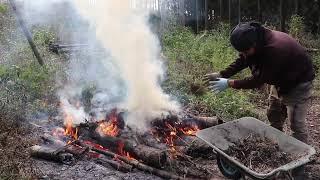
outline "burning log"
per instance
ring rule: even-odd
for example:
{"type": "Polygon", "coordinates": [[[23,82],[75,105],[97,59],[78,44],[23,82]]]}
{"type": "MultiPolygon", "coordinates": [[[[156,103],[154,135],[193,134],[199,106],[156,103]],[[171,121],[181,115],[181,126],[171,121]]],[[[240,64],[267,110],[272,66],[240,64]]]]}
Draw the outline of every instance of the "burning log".
{"type": "MultiPolygon", "coordinates": [[[[117,155],[117,154],[101,149],[100,149],[93,147],[89,147],[94,151],[103,154],[110,157],[117,158],[124,162],[133,166],[134,167],[143,171],[149,172],[160,177],[162,177],[168,179],[174,179],[183,180],[188,179],[173,174],[166,171],[160,170],[144,164],[140,162],[135,159],[130,159],[126,157],[117,155]]],[[[79,145],[84,147],[89,146],[84,143],[79,141],[78,141],[79,145]]]]}
{"type": "Polygon", "coordinates": [[[69,165],[73,163],[75,160],[72,154],[60,151],[57,149],[49,147],[35,145],[30,148],[31,152],[31,156],[33,157],[51,161],[53,161],[69,165]]]}
{"type": "Polygon", "coordinates": [[[91,138],[93,138],[97,143],[114,151],[116,151],[121,155],[127,155],[127,153],[149,165],[153,166],[154,167],[162,167],[167,161],[167,154],[165,151],[161,150],[151,147],[140,144],[136,144],[130,141],[121,139],[122,138],[107,136],[101,136],[97,133],[96,132],[92,132],[92,134],[91,138]]]}
{"type": "Polygon", "coordinates": [[[184,118],[182,119],[175,115],[171,115],[165,118],[161,119],[157,119],[152,122],[153,127],[162,127],[167,125],[165,124],[169,124],[173,126],[174,127],[180,128],[189,127],[198,127],[199,129],[203,129],[214,126],[224,123],[225,122],[221,119],[215,116],[213,117],[207,117],[195,116],[190,114],[187,116],[191,116],[188,118],[184,118]]]}
{"type": "Polygon", "coordinates": [[[191,118],[187,118],[182,121],[183,124],[188,125],[196,124],[200,129],[203,129],[218,125],[224,123],[224,121],[217,117],[216,116],[212,117],[203,117],[190,115],[188,115],[192,117],[191,118]]]}

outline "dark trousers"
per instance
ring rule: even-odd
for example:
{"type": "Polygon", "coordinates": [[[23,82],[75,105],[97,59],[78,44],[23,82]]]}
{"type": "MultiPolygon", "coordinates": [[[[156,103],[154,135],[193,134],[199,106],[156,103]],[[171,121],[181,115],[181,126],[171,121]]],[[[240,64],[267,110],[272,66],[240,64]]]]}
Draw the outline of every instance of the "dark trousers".
{"type": "MultiPolygon", "coordinates": [[[[276,88],[273,86],[271,86],[269,96],[269,105],[267,113],[268,120],[273,127],[283,131],[283,126],[285,122],[287,117],[290,123],[290,127],[293,133],[293,137],[303,142],[308,144],[308,129],[306,123],[306,117],[307,113],[308,105],[310,101],[312,93],[312,82],[308,82],[300,84],[292,90],[287,94],[283,95],[279,95],[276,88]]],[[[304,167],[300,167],[292,171],[293,178],[299,180],[304,178],[304,167]]]]}

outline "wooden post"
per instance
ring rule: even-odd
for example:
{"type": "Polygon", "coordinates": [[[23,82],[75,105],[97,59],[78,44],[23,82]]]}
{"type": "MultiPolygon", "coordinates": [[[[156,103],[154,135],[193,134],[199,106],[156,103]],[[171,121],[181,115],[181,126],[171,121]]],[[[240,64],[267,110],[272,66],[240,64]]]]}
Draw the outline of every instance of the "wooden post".
{"type": "Polygon", "coordinates": [[[220,14],[220,20],[224,19],[223,18],[223,0],[219,0],[219,4],[220,14]]]}
{"type": "Polygon", "coordinates": [[[296,16],[299,12],[299,0],[294,0],[295,12],[296,16]]]}
{"type": "Polygon", "coordinates": [[[258,20],[261,24],[262,22],[262,18],[261,5],[261,0],[257,0],[258,10],[258,20]]]}
{"type": "Polygon", "coordinates": [[[241,0],[238,0],[238,23],[242,22],[241,21],[241,0]]]}
{"type": "Polygon", "coordinates": [[[14,0],[9,0],[9,2],[12,8],[16,15],[18,21],[23,32],[26,37],[29,44],[35,56],[38,61],[38,62],[42,67],[44,64],[44,62],[33,40],[31,32],[28,29],[22,17],[22,15],[18,9],[17,8],[14,0]]]}
{"type": "Polygon", "coordinates": [[[208,12],[209,14],[208,9],[208,0],[204,0],[204,29],[207,30],[208,30],[209,25],[208,18],[208,12]]]}
{"type": "Polygon", "coordinates": [[[285,12],[284,7],[284,0],[280,0],[280,6],[279,4],[280,8],[279,6],[280,12],[280,29],[283,33],[285,30],[285,15],[284,10],[285,12]]]}
{"type": "Polygon", "coordinates": [[[231,9],[232,0],[229,0],[228,3],[228,12],[229,24],[231,25],[232,24],[231,19],[231,14],[232,16],[231,12],[232,14],[231,9]]]}
{"type": "Polygon", "coordinates": [[[178,9],[179,13],[180,24],[183,26],[185,26],[185,13],[184,15],[185,11],[185,0],[179,0],[178,4],[179,3],[178,9]]]}
{"type": "Polygon", "coordinates": [[[199,1],[198,0],[194,0],[196,1],[195,11],[196,17],[196,33],[200,32],[199,31],[199,1]]]}

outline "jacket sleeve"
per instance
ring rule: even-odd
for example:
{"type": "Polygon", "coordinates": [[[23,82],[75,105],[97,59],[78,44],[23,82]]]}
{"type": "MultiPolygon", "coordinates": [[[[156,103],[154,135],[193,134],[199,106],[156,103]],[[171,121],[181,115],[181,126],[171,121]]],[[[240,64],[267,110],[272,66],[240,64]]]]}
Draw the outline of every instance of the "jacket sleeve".
{"type": "Polygon", "coordinates": [[[248,67],[249,66],[248,61],[244,58],[240,56],[239,58],[238,58],[224,70],[219,72],[223,78],[229,78],[234,75],[241,71],[242,70],[248,67]]]}
{"type": "Polygon", "coordinates": [[[257,77],[253,76],[240,80],[234,80],[234,84],[233,84],[232,88],[237,89],[252,89],[261,87],[264,83],[265,82],[257,77]]]}

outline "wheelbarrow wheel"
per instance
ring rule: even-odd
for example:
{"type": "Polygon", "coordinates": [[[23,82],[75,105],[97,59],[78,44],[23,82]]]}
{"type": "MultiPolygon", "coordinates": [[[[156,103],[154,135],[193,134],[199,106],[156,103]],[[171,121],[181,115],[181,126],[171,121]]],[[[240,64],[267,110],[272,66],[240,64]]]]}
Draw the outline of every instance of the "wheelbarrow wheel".
{"type": "Polygon", "coordinates": [[[217,164],[219,169],[224,176],[228,178],[237,180],[241,178],[242,177],[242,173],[233,165],[227,160],[221,156],[222,155],[217,154],[217,164]]]}

